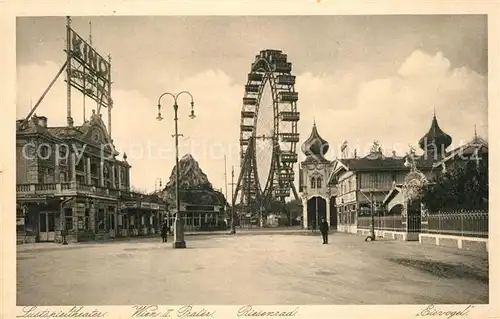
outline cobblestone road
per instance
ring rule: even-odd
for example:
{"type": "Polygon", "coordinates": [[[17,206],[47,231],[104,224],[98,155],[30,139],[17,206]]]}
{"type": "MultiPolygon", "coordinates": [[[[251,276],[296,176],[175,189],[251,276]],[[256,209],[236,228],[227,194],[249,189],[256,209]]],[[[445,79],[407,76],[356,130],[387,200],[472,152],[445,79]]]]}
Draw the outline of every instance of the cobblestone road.
{"type": "Polygon", "coordinates": [[[419,244],[414,242],[387,241],[363,242],[364,237],[336,233],[330,236],[330,245],[321,245],[321,237],[300,235],[210,236],[187,237],[188,248],[184,250],[173,250],[170,242],[164,245],[156,239],[147,239],[99,244],[76,244],[65,246],[51,244],[18,246],[17,261],[17,305],[47,305],[94,304],[98,305],[151,304],[366,304],[488,303],[488,267],[487,254],[419,244]]]}

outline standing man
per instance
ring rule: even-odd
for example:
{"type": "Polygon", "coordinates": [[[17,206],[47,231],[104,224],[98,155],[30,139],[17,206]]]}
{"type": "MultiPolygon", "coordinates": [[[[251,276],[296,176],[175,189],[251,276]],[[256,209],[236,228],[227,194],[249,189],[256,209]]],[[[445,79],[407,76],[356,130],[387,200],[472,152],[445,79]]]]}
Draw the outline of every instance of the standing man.
{"type": "Polygon", "coordinates": [[[162,238],[162,242],[165,243],[167,242],[169,228],[168,225],[167,220],[165,219],[162,226],[161,233],[162,238]]]}
{"type": "Polygon", "coordinates": [[[320,231],[322,235],[323,240],[323,244],[328,244],[328,238],[329,226],[325,219],[326,218],[322,218],[322,220],[320,224],[320,231]]]}

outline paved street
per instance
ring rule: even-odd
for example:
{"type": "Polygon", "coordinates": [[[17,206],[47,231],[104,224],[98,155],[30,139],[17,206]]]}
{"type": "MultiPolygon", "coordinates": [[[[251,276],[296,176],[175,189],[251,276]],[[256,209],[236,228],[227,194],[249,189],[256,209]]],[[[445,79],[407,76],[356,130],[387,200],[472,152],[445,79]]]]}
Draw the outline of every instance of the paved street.
{"type": "Polygon", "coordinates": [[[184,250],[173,250],[170,243],[164,244],[153,238],[118,242],[68,245],[43,244],[18,246],[17,265],[17,305],[122,304],[348,304],[488,303],[488,262],[486,253],[464,251],[448,248],[423,245],[413,242],[388,241],[364,242],[364,237],[337,233],[330,236],[330,245],[321,245],[321,237],[295,234],[283,235],[276,234],[231,236],[224,235],[187,237],[188,248],[184,250]]]}

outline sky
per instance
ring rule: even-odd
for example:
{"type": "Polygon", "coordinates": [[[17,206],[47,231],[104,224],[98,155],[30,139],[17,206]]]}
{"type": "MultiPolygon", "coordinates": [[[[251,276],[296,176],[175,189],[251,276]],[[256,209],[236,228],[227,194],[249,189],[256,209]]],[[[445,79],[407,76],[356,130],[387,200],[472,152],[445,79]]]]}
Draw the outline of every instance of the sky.
{"type": "MultiPolygon", "coordinates": [[[[298,108],[301,118],[298,125],[301,141],[298,146],[300,160],[304,158],[299,146],[309,137],[314,121],[321,136],[330,143],[330,151],[325,155],[330,161],[340,156],[340,146],[346,139],[350,155],[356,148],[358,156],[366,154],[376,139],[386,154],[404,155],[429,130],[434,110],[441,128],[453,138],[452,148],[473,138],[475,125],[479,136],[488,138],[487,91],[487,17],[478,15],[456,15],[396,16],[251,16],[72,17],[72,28],[84,38],[88,38],[91,23],[93,46],[103,57],[110,53],[112,60],[112,94],[114,105],[112,116],[112,136],[119,152],[126,153],[130,164],[132,185],[139,190],[153,191],[158,177],[167,182],[175,162],[172,100],[162,99],[163,122],[156,121],[158,97],[163,93],[187,90],[194,96],[196,119],[189,119],[189,96],[179,97],[180,156],[191,153],[215,187],[224,189],[225,157],[227,164],[227,180],[231,182],[231,167],[234,166],[236,180],[239,172],[239,139],[240,115],[247,75],[255,56],[263,49],[278,49],[284,52],[293,66],[292,73],[297,76],[295,89],[299,94],[298,108]]],[[[65,61],[65,17],[24,17],[17,19],[17,119],[26,116],[65,61]]],[[[47,116],[49,126],[60,126],[66,124],[66,86],[62,75],[43,100],[35,114],[47,116]]],[[[76,126],[83,122],[83,98],[79,92],[72,90],[72,111],[76,126]]],[[[85,103],[87,118],[96,104],[88,98],[85,103]]]]}

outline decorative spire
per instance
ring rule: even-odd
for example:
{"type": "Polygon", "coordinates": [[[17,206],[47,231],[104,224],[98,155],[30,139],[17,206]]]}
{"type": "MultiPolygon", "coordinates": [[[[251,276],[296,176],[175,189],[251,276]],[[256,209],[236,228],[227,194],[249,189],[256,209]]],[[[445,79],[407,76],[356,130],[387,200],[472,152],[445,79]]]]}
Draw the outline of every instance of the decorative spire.
{"type": "Polygon", "coordinates": [[[307,140],[304,143],[301,148],[303,153],[307,156],[311,156],[318,160],[325,160],[324,156],[329,149],[329,143],[320,136],[317,130],[316,124],[314,122],[311,134],[307,140]]]}
{"type": "Polygon", "coordinates": [[[431,126],[429,130],[419,141],[419,145],[422,150],[427,153],[430,152],[437,152],[437,155],[443,155],[444,151],[451,145],[452,141],[451,136],[442,131],[442,130],[439,126],[435,113],[432,120],[431,126]]]}
{"type": "Polygon", "coordinates": [[[90,20],[89,23],[89,43],[91,47],[93,45],[92,40],[92,24],[90,20]]]}

